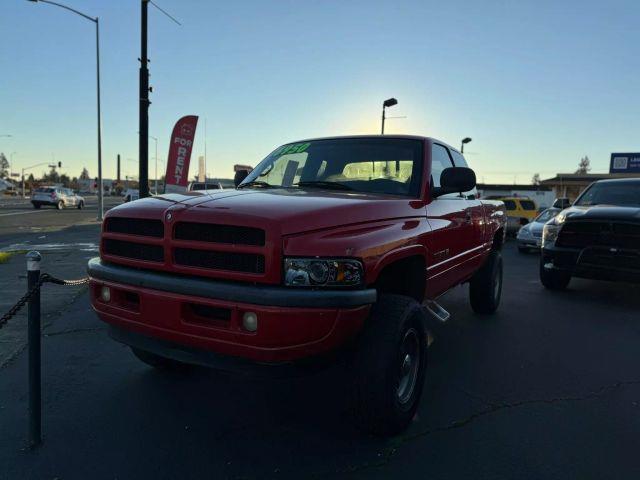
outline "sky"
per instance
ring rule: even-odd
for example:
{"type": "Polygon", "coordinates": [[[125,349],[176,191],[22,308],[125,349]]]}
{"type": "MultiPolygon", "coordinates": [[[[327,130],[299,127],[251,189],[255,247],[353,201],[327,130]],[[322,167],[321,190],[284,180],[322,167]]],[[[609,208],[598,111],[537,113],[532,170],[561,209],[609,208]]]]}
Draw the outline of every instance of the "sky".
{"type": "MultiPolygon", "coordinates": [[[[608,0],[521,1],[285,0],[253,1],[155,0],[182,23],[178,26],[150,4],[149,9],[149,50],[151,79],[150,134],[158,138],[159,175],[165,168],[170,132],[177,118],[189,114],[200,115],[190,173],[194,176],[198,156],[204,154],[206,121],[207,171],[210,176],[232,177],[232,164],[256,164],[279,144],[304,138],[334,135],[379,133],[382,100],[397,97],[399,104],[388,110],[388,116],[407,116],[387,121],[385,132],[431,136],[458,147],[462,137],[473,137],[465,152],[481,183],[528,183],[535,172],[546,178],[575,170],[581,157],[589,155],[593,172],[608,172],[610,152],[640,151],[640,44],[638,37],[640,2],[608,0]]],[[[85,166],[92,177],[97,174],[95,64],[95,24],[58,7],[24,0],[0,0],[0,151],[13,159],[13,172],[40,162],[62,161],[62,172],[76,177],[85,166]]],[[[140,0],[58,0],[100,20],[104,178],[115,178],[117,153],[122,157],[122,175],[138,175],[138,76],[140,48],[140,0]]],[[[150,178],[154,178],[154,141],[150,141],[150,178]]],[[[47,167],[32,170],[36,175],[47,167]]]]}

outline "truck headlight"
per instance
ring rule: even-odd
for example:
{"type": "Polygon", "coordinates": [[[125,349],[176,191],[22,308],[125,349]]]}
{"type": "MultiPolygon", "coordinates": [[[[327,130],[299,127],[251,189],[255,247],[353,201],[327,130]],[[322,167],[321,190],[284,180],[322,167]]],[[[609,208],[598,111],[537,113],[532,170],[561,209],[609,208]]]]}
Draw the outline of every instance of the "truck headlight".
{"type": "Polygon", "coordinates": [[[284,264],[284,273],[285,285],[290,286],[316,286],[343,287],[358,286],[362,284],[364,278],[363,271],[363,266],[360,261],[352,259],[296,258],[286,258],[284,264]]]}
{"type": "Polygon", "coordinates": [[[560,227],[559,225],[553,223],[549,223],[544,225],[543,229],[542,242],[542,248],[549,244],[554,242],[557,238],[560,227]]]}

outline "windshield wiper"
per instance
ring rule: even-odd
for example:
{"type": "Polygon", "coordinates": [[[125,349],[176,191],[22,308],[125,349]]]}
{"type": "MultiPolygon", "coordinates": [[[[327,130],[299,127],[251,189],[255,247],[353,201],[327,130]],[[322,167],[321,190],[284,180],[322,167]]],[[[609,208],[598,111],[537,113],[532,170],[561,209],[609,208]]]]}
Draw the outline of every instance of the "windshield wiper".
{"type": "Polygon", "coordinates": [[[339,190],[354,190],[352,187],[343,183],[327,181],[302,181],[292,185],[303,187],[314,187],[330,189],[339,190]]]}
{"type": "Polygon", "coordinates": [[[242,184],[238,185],[237,189],[239,189],[250,186],[253,187],[271,188],[275,188],[275,186],[263,181],[254,180],[254,181],[247,182],[242,184]]]}

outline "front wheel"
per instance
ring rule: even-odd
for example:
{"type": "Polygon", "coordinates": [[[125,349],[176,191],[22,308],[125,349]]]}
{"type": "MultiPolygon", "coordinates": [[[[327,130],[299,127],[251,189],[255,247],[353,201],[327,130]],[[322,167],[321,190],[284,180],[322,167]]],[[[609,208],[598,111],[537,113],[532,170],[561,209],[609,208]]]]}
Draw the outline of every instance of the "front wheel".
{"type": "Polygon", "coordinates": [[[484,314],[490,314],[496,311],[500,303],[502,290],[503,270],[503,264],[501,252],[497,250],[492,250],[482,267],[475,274],[470,281],[470,301],[472,309],[477,313],[484,314]]]}
{"type": "Polygon", "coordinates": [[[56,205],[56,207],[58,210],[62,210],[64,207],[64,203],[63,201],[59,201],[56,205]]]}
{"type": "Polygon", "coordinates": [[[362,430],[381,435],[390,435],[398,433],[406,428],[413,418],[418,407],[423,387],[426,369],[426,332],[424,328],[424,314],[420,304],[411,298],[399,295],[381,295],[372,309],[368,325],[360,340],[360,345],[355,357],[354,402],[354,415],[356,423],[362,430]]]}
{"type": "Polygon", "coordinates": [[[40,209],[41,205],[36,203],[33,204],[34,209],[40,209]]]}
{"type": "Polygon", "coordinates": [[[518,252],[524,254],[528,253],[529,251],[528,247],[518,246],[518,252]]]}
{"type": "Polygon", "coordinates": [[[79,202],[77,207],[80,211],[81,210],[84,208],[84,203],[82,200],[81,202],[79,202]]]}
{"type": "Polygon", "coordinates": [[[571,278],[571,274],[555,269],[546,269],[544,266],[544,259],[541,259],[539,273],[541,282],[546,289],[553,290],[564,290],[570,282],[571,278]]]}

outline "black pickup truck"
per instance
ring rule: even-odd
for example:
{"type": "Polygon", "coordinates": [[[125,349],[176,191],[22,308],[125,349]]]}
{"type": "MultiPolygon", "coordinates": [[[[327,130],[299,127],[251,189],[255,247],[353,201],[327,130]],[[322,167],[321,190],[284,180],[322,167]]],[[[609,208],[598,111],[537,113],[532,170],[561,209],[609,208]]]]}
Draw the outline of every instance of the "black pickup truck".
{"type": "Polygon", "coordinates": [[[557,290],[566,288],[572,277],[592,278],[592,279],[640,283],[640,178],[627,178],[598,181],[592,184],[583,192],[572,206],[564,210],[544,226],[540,267],[540,280],[546,288],[557,290]]]}

